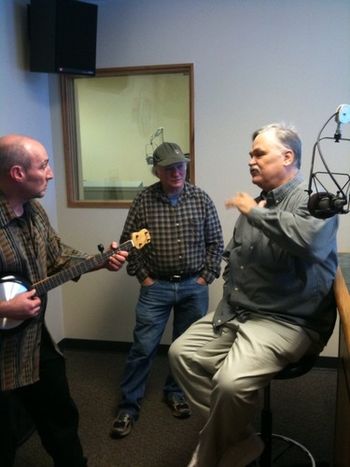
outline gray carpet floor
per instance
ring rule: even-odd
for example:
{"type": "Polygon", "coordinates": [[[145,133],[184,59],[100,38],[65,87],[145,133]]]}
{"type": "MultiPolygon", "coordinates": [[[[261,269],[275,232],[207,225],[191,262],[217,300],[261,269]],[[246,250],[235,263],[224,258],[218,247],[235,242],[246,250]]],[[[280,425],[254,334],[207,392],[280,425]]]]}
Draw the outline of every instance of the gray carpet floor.
{"type": "MultiPolygon", "coordinates": [[[[165,354],[158,355],[153,366],[143,404],[140,418],[129,437],[113,441],[109,436],[109,431],[118,399],[118,385],[126,356],[124,352],[108,351],[74,350],[65,350],[67,362],[67,372],[73,397],[78,406],[80,414],[80,434],[84,450],[89,460],[89,467],[185,467],[197,442],[197,438],[202,422],[195,411],[190,419],[180,420],[173,417],[169,409],[162,401],[162,386],[167,374],[167,358],[165,354]]],[[[314,368],[306,375],[290,380],[273,382],[271,398],[274,416],[274,432],[296,439],[311,451],[319,467],[327,467],[332,465],[336,384],[336,370],[327,368],[314,368]]],[[[15,467],[52,467],[52,462],[41,446],[38,436],[35,432],[18,450],[15,467]]],[[[299,467],[306,465],[306,457],[301,455],[293,448],[277,462],[279,466],[299,467]]],[[[259,432],[259,418],[256,423],[259,432]]]]}

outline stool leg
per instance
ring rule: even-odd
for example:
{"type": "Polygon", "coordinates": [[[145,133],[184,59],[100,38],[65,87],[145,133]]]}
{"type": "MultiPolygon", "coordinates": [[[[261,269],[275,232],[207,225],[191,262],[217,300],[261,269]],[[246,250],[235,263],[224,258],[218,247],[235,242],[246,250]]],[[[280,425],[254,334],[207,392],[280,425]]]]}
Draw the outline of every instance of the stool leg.
{"type": "Polygon", "coordinates": [[[270,383],[264,390],[264,406],[261,413],[261,437],[265,445],[264,450],[260,458],[260,463],[261,467],[271,467],[272,457],[272,413],[270,405],[270,383]]]}

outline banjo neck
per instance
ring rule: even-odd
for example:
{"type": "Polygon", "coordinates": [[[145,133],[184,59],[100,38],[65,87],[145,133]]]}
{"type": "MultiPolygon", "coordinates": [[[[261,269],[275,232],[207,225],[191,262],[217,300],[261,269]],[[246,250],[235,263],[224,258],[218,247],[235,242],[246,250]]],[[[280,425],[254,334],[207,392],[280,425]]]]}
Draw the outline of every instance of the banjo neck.
{"type": "Polygon", "coordinates": [[[71,280],[100,266],[111,256],[119,251],[130,251],[134,246],[132,239],[122,244],[115,249],[111,249],[86,259],[59,272],[53,275],[32,284],[32,288],[36,290],[38,296],[41,296],[45,294],[49,291],[71,280]]]}

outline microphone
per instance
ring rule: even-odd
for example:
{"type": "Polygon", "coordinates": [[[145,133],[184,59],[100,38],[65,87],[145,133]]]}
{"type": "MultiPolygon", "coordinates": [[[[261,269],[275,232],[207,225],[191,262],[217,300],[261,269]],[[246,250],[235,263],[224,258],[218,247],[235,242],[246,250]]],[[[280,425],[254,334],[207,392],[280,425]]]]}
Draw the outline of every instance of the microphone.
{"type": "Polygon", "coordinates": [[[160,138],[161,143],[164,143],[164,127],[160,127],[156,129],[156,131],[151,135],[150,139],[150,143],[146,144],[145,149],[146,163],[149,165],[153,165],[153,153],[155,149],[154,144],[155,143],[153,143],[156,138],[160,138]],[[150,147],[151,151],[149,153],[148,151],[148,147],[150,147]]]}
{"type": "Polygon", "coordinates": [[[160,136],[162,137],[162,139],[163,141],[164,128],[162,127],[158,127],[155,132],[151,135],[150,140],[150,144],[152,144],[154,139],[160,136]]]}
{"type": "Polygon", "coordinates": [[[338,214],[345,214],[349,212],[350,206],[350,198],[349,194],[350,186],[350,174],[332,172],[329,167],[322,152],[320,143],[324,140],[334,140],[337,144],[341,141],[350,141],[348,138],[342,138],[341,129],[342,124],[350,123],[350,105],[346,104],[338,105],[336,112],[328,118],[319,133],[313,148],[308,187],[309,198],[307,206],[311,216],[322,219],[326,219],[338,214]],[[329,123],[334,118],[337,125],[333,138],[329,136],[322,136],[323,132],[329,123]],[[318,155],[326,171],[314,171],[314,166],[317,154],[318,155]],[[336,195],[328,190],[324,183],[327,182],[327,178],[335,187],[336,195]],[[314,186],[316,192],[312,194],[312,186],[314,186]],[[341,187],[342,180],[346,182],[341,187]],[[317,188],[322,187],[323,192],[317,188]]]}
{"type": "Polygon", "coordinates": [[[335,195],[331,193],[327,192],[319,192],[313,194],[309,197],[308,204],[308,210],[312,216],[321,219],[326,219],[331,217],[337,214],[344,214],[350,212],[343,207],[347,204],[347,199],[342,195],[335,195]]]}
{"type": "Polygon", "coordinates": [[[336,111],[335,120],[337,124],[336,130],[334,136],[335,142],[339,142],[341,138],[341,129],[340,131],[341,124],[350,123],[350,105],[346,104],[339,105],[336,111]]]}
{"type": "Polygon", "coordinates": [[[164,129],[163,127],[159,127],[154,134],[154,138],[159,136],[163,133],[164,129]]]}

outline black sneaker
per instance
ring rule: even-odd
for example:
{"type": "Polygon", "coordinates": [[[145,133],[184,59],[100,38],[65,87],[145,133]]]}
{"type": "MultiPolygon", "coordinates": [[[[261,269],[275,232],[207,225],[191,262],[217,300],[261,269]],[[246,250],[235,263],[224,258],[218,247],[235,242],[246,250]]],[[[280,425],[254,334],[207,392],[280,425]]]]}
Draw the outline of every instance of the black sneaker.
{"type": "Polygon", "coordinates": [[[126,412],[119,412],[113,423],[110,433],[111,438],[120,438],[129,435],[133,427],[134,419],[132,415],[130,413],[126,412]]]}
{"type": "Polygon", "coordinates": [[[172,414],[174,417],[181,418],[187,418],[191,416],[191,410],[189,405],[184,396],[179,394],[169,394],[169,395],[165,397],[165,401],[167,404],[172,410],[172,414]]]}

